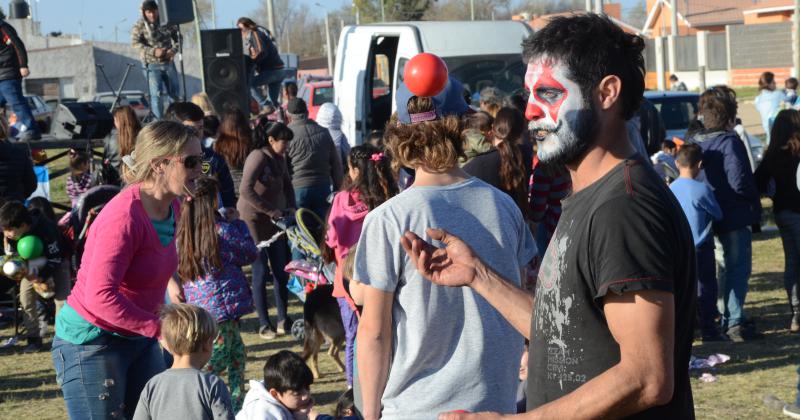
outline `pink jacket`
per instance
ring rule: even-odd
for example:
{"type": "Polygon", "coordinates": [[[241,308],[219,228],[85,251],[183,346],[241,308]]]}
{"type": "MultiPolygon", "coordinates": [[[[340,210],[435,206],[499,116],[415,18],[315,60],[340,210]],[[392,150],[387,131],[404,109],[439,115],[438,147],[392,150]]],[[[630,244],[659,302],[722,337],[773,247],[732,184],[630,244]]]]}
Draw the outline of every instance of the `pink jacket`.
{"type": "MultiPolygon", "coordinates": [[[[162,246],[153,225],[140,200],[139,184],[135,184],[124,190],[111,200],[100,213],[90,228],[76,283],[67,300],[68,304],[88,322],[105,330],[125,335],[137,335],[156,338],[160,330],[158,311],[163,302],[168,281],[177,268],[178,258],[174,239],[167,247],[162,246]]],[[[175,221],[179,220],[180,203],[176,199],[172,206],[175,221]]]]}
{"type": "Polygon", "coordinates": [[[358,199],[358,192],[342,191],[336,194],[329,214],[326,244],[334,251],[337,263],[333,293],[333,297],[348,297],[343,282],[342,270],[344,261],[351,247],[358,242],[364,219],[369,211],[368,207],[358,199]]]}

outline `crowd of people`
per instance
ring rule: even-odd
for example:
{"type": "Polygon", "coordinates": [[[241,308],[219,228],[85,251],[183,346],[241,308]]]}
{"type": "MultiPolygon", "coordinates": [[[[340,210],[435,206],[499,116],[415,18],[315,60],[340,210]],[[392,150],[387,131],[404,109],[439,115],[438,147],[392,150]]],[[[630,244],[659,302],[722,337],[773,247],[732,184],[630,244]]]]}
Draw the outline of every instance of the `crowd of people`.
{"type": "MultiPolygon", "coordinates": [[[[643,39],[626,33],[605,16],[592,14],[558,17],[522,42],[527,97],[485,88],[476,107],[467,104],[460,81],[451,76],[442,91],[431,97],[416,96],[401,82],[395,95],[396,112],[383,131],[372,132],[356,147],[341,132],[341,111],[326,103],[313,121],[294,84],[280,88],[281,64],[274,60],[269,33],[247,18],[238,19],[255,86],[269,85],[256,118],[238,109],[215,110],[204,93],[161,109],[162,92],[171,97],[172,29],[158,25],[158,4],[146,0],[132,38],[140,44],[157,120],[142,126],[129,106],[114,111],[117,141],[106,150],[105,161],[122,179],[99,173],[88,153],[71,151],[67,192],[76,210],[97,185],[118,183],[120,187],[91,222],[78,254],[63,237],[73,218],[56,219],[46,200],[23,204],[35,187],[30,160],[9,144],[9,127],[0,123],[0,219],[6,254],[22,258],[24,238],[35,235],[43,244],[38,259],[31,258],[19,286],[29,353],[43,349],[41,290],[49,288],[56,305],[52,361],[70,418],[208,418],[247,419],[406,418],[484,419],[519,413],[520,418],[695,418],[688,368],[696,326],[703,341],[744,341],[762,338],[744,308],[752,262],[752,229],[761,223],[761,196],[771,197],[786,257],[784,280],[791,312],[790,330],[800,332],[800,184],[800,110],[781,109],[770,124],[770,141],[762,163],[753,172],[746,144],[736,133],[737,100],[733,89],[715,86],[700,94],[697,120],[681,145],[667,140],[651,163],[637,137],[644,84],[643,39]],[[241,318],[256,311],[260,339],[271,340],[290,331],[287,262],[300,257],[276,231],[300,207],[324,219],[323,261],[335,266],[332,284],[345,334],[345,375],[348,387],[332,416],[317,413],[309,390],[315,376],[300,356],[284,349],[265,359],[262,378],[248,381],[241,318]],[[275,315],[270,317],[267,284],[273,284],[275,315]]],[[[783,409],[789,415],[800,415],[800,402],[783,409]]]]}

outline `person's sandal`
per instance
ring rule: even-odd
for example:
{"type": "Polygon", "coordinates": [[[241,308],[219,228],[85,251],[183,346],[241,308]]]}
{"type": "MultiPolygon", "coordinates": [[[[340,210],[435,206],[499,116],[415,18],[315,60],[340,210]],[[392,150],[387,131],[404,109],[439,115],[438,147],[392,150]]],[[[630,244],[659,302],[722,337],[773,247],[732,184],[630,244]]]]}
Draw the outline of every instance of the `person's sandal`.
{"type": "Polygon", "coordinates": [[[273,330],[271,326],[263,326],[259,328],[259,337],[265,340],[271,340],[276,338],[276,334],[273,330]]]}

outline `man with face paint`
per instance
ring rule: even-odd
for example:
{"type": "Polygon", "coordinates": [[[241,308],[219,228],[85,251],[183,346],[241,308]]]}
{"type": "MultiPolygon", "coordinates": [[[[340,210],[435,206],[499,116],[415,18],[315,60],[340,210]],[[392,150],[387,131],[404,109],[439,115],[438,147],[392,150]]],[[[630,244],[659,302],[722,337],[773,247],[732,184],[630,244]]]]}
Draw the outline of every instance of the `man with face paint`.
{"type": "MultiPolygon", "coordinates": [[[[504,279],[477,257],[468,244],[444,230],[428,229],[426,233],[445,247],[437,248],[408,231],[401,242],[422,275],[438,285],[471,287],[497,309],[521,334],[530,339],[527,412],[517,417],[526,419],[591,418],[693,419],[694,411],[687,367],[691,349],[696,299],[695,260],[691,231],[679,204],[643,156],[638,155],[627,136],[626,123],[636,112],[644,90],[643,39],[624,32],[606,17],[588,14],[551,19],[549,25],[523,42],[523,55],[528,65],[525,83],[530,93],[526,111],[532,137],[539,143],[538,156],[542,161],[563,164],[569,169],[574,191],[563,203],[563,212],[541,265],[535,299],[504,279]]],[[[440,414],[439,419],[488,419],[504,417],[497,413],[450,413],[440,414]]]]}

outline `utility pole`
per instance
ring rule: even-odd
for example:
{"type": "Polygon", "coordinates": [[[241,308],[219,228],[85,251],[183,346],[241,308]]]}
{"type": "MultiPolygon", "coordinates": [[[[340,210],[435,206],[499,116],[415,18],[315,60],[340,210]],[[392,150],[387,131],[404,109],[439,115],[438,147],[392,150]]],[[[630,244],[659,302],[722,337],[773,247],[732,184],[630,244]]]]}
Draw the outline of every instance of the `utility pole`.
{"type": "Polygon", "coordinates": [[[474,0],[470,0],[470,12],[471,20],[474,21],[475,19],[475,13],[474,4],[474,0]]]}
{"type": "Polygon", "coordinates": [[[678,36],[678,17],[677,4],[678,0],[671,0],[671,36],[678,36]]]}
{"type": "Polygon", "coordinates": [[[385,16],[385,1],[383,0],[380,1],[381,21],[384,22],[386,21],[385,16]]]}
{"type": "Polygon", "coordinates": [[[333,52],[331,39],[329,25],[329,13],[326,12],[325,19],[326,44],[326,45],[329,76],[330,75],[333,76],[333,52]]]}
{"type": "Polygon", "coordinates": [[[603,12],[603,0],[595,0],[594,3],[595,13],[600,14],[604,13],[603,12]]]}
{"type": "MultiPolygon", "coordinates": [[[[198,53],[198,57],[202,58],[201,32],[199,15],[199,11],[198,7],[197,0],[193,0],[192,3],[194,16],[195,16],[194,22],[195,30],[196,45],[198,53]]],[[[205,84],[204,69],[202,64],[199,66],[200,70],[200,74],[201,90],[205,91],[206,87],[205,84]]],[[[185,80],[183,84],[184,93],[184,101],[186,94],[185,80]]],[[[180,58],[182,64],[184,59],[182,55],[182,45],[181,47],[181,56],[180,58]]],[[[181,36],[181,43],[182,41],[182,34],[181,36]]]]}
{"type": "Polygon", "coordinates": [[[593,10],[592,4],[592,0],[585,0],[585,8],[586,12],[592,12],[593,10]]]}
{"type": "Polygon", "coordinates": [[[276,37],[275,29],[275,25],[274,10],[273,0],[267,0],[268,20],[268,25],[269,29],[272,34],[273,37],[276,37]]]}
{"type": "Polygon", "coordinates": [[[212,8],[211,10],[212,14],[212,19],[213,29],[217,29],[217,20],[215,0],[211,0],[211,4],[212,8]]]}
{"type": "Polygon", "coordinates": [[[794,11],[793,16],[794,32],[793,43],[794,47],[793,49],[794,77],[800,78],[800,45],[797,44],[800,43],[800,0],[794,0],[794,11]]]}

